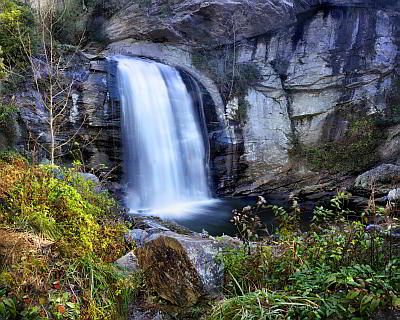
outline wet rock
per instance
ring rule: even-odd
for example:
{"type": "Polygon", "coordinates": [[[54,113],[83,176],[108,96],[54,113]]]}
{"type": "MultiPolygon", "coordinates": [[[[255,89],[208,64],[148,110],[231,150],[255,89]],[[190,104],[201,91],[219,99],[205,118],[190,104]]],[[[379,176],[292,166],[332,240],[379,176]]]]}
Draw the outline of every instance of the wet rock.
{"type": "Polygon", "coordinates": [[[372,232],[382,232],[384,231],[384,227],[383,227],[379,225],[373,224],[368,225],[365,229],[366,231],[371,233],[372,232]]]}
{"type": "Polygon", "coordinates": [[[176,319],[165,313],[166,312],[150,309],[149,309],[148,305],[146,308],[142,307],[132,306],[129,315],[128,319],[131,320],[169,320],[176,319]]]}
{"type": "Polygon", "coordinates": [[[223,266],[215,261],[216,256],[222,246],[215,241],[204,239],[185,236],[168,231],[155,234],[145,240],[145,244],[141,247],[136,249],[136,254],[141,268],[148,276],[149,286],[155,290],[163,298],[178,306],[184,307],[193,305],[198,302],[200,298],[206,295],[216,295],[222,287],[223,283],[223,266]]]}
{"type": "Polygon", "coordinates": [[[130,230],[124,237],[124,239],[127,243],[131,243],[134,241],[137,247],[142,246],[145,240],[149,235],[150,234],[146,231],[141,229],[132,229],[134,230],[130,230]]]}
{"type": "Polygon", "coordinates": [[[395,165],[391,164],[383,164],[358,176],[355,181],[355,187],[371,188],[375,185],[381,184],[385,184],[389,185],[394,183],[400,180],[400,166],[395,165]]]}

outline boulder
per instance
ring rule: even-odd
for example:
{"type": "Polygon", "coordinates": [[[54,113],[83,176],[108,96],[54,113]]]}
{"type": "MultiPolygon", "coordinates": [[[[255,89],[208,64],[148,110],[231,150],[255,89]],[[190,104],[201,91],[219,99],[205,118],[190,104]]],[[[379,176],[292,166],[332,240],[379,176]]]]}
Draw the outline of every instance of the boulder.
{"type": "Polygon", "coordinates": [[[383,164],[379,166],[360,175],[356,178],[355,182],[355,186],[358,187],[368,188],[375,184],[392,184],[400,179],[400,166],[395,165],[391,164],[383,164]]]}
{"type": "Polygon", "coordinates": [[[120,258],[114,263],[121,268],[131,272],[135,271],[139,269],[137,258],[133,252],[132,251],[120,258]]]}
{"type": "Polygon", "coordinates": [[[166,231],[152,235],[146,239],[143,247],[137,248],[135,252],[140,266],[147,276],[149,286],[157,292],[159,296],[180,307],[186,307],[194,305],[202,296],[218,294],[223,284],[223,268],[222,264],[216,261],[216,256],[222,247],[222,245],[215,241],[206,239],[180,235],[170,231],[166,231]]]}

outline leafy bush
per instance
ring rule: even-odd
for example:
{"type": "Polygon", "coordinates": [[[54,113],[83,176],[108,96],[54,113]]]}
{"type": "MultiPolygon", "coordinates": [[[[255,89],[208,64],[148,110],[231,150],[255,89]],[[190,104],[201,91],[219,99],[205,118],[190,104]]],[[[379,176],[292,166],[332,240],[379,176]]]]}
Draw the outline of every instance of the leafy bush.
{"type": "MultiPolygon", "coordinates": [[[[222,256],[225,267],[225,278],[226,298],[215,305],[208,319],[369,319],[379,310],[394,310],[400,306],[400,249],[398,241],[384,232],[367,231],[364,224],[365,218],[360,214],[357,221],[355,213],[347,209],[348,194],[340,191],[330,202],[328,208],[320,207],[315,210],[315,218],[310,230],[305,233],[297,232],[299,222],[296,202],[289,212],[279,207],[274,208],[285,228],[292,232],[282,232],[282,225],[277,236],[265,239],[255,244],[227,251],[222,256]]],[[[390,229],[398,224],[395,216],[390,216],[390,211],[377,208],[373,215],[386,214],[380,218],[390,229]]],[[[247,211],[254,211],[258,207],[253,207],[247,211]]]]}
{"type": "Polygon", "coordinates": [[[2,49],[2,54],[3,62],[7,65],[20,66],[25,63],[25,53],[22,44],[23,43],[27,44],[32,42],[32,37],[34,26],[34,19],[30,7],[18,1],[8,0],[0,0],[0,46],[2,49]]]}
{"type": "MultiPolygon", "coordinates": [[[[0,130],[3,134],[6,139],[6,146],[2,146],[5,147],[9,145],[12,145],[16,137],[17,133],[17,127],[16,118],[15,120],[14,114],[18,112],[19,108],[14,104],[1,104],[0,102],[0,130]]],[[[0,147],[1,149],[1,145],[0,143],[0,147]]]]}
{"type": "Polygon", "coordinates": [[[127,310],[127,305],[132,297],[142,288],[142,276],[138,274],[127,274],[110,264],[131,249],[124,241],[123,236],[127,229],[126,225],[118,220],[116,203],[104,192],[100,192],[94,183],[85,179],[73,169],[65,169],[49,166],[33,166],[21,157],[17,157],[10,153],[4,153],[0,159],[0,232],[7,232],[10,238],[27,240],[18,246],[22,248],[13,254],[13,259],[6,260],[4,265],[0,265],[0,318],[17,319],[120,319],[127,310]],[[44,241],[45,245],[32,246],[39,241],[44,241]]]}
{"type": "Polygon", "coordinates": [[[351,126],[340,141],[333,141],[320,143],[313,146],[308,146],[300,142],[296,136],[289,137],[292,142],[292,147],[289,151],[289,155],[295,158],[301,159],[305,158],[310,167],[317,170],[325,170],[334,173],[342,172],[343,173],[359,173],[373,166],[378,161],[376,150],[385,137],[385,133],[380,124],[382,120],[382,115],[378,114],[362,117],[352,122],[351,126]]]}
{"type": "Polygon", "coordinates": [[[86,22],[87,13],[86,13],[81,0],[67,0],[63,2],[63,6],[58,6],[58,10],[56,10],[54,20],[55,21],[54,34],[55,39],[62,43],[77,45],[83,42],[85,34],[86,22]]]}

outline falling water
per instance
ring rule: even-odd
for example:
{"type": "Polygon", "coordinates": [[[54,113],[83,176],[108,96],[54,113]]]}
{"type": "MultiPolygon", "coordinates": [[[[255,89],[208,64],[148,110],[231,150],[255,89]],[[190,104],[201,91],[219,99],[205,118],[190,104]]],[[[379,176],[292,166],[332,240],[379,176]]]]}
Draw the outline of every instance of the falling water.
{"type": "Polygon", "coordinates": [[[123,131],[125,179],[128,184],[127,206],[134,211],[148,211],[153,214],[166,215],[178,215],[201,203],[207,203],[210,199],[206,175],[204,143],[200,128],[197,122],[192,100],[178,71],[173,68],[162,64],[140,59],[123,57],[116,57],[118,74],[118,86],[120,91],[123,131]]]}

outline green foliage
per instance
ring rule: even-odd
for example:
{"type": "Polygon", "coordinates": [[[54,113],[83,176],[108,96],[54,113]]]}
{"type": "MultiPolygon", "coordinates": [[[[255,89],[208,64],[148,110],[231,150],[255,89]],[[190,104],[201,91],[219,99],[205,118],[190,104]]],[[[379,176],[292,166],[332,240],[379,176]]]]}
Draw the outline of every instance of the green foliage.
{"type": "Polygon", "coordinates": [[[10,117],[19,111],[19,107],[17,105],[13,104],[0,104],[0,124],[6,124],[9,120],[10,122],[10,117]]]}
{"type": "MultiPolygon", "coordinates": [[[[117,237],[123,230],[120,225],[112,226],[103,225],[101,221],[105,216],[115,210],[116,204],[107,194],[94,192],[97,186],[91,180],[86,180],[80,175],[71,170],[66,169],[62,170],[49,166],[43,166],[39,168],[29,168],[20,180],[15,182],[13,188],[9,192],[11,202],[17,214],[10,218],[14,224],[24,228],[32,228],[35,232],[42,233],[55,240],[63,240],[75,245],[77,249],[81,248],[85,250],[95,251],[101,255],[109,255],[109,249],[118,254],[119,247],[110,247],[117,239],[108,239],[113,235],[117,237]],[[98,235],[106,235],[102,240],[98,235]]],[[[121,235],[118,241],[122,241],[121,235]]]]}
{"type": "Polygon", "coordinates": [[[333,197],[330,201],[330,207],[328,208],[321,206],[317,206],[313,211],[313,216],[312,221],[319,224],[329,222],[335,221],[339,222],[339,221],[343,222],[346,217],[351,216],[356,216],[355,212],[348,209],[348,204],[349,198],[352,194],[345,192],[338,192],[336,196],[333,197]]]}
{"type": "Polygon", "coordinates": [[[292,296],[288,295],[284,292],[269,292],[265,290],[259,290],[231,298],[223,301],[215,307],[213,312],[208,320],[229,320],[233,319],[250,320],[285,319],[316,319],[317,314],[317,304],[312,300],[322,300],[315,297],[312,298],[300,296],[292,296]]]}
{"type": "Polygon", "coordinates": [[[55,20],[54,33],[54,38],[60,42],[60,43],[64,43],[76,45],[80,44],[84,39],[86,24],[86,14],[85,9],[81,0],[67,0],[63,1],[63,5],[58,7],[55,13],[54,22],[55,20]]]}
{"type": "Polygon", "coordinates": [[[4,58],[2,57],[3,53],[1,46],[0,47],[0,79],[4,77],[6,74],[6,68],[4,64],[4,58]]]}
{"type": "Polygon", "coordinates": [[[131,300],[143,288],[143,276],[139,273],[129,274],[119,269],[111,263],[131,249],[125,244],[123,236],[127,229],[125,224],[121,223],[113,212],[117,209],[116,203],[105,192],[100,192],[92,181],[86,180],[73,169],[64,169],[52,166],[31,166],[19,156],[15,156],[11,153],[3,153],[0,157],[0,199],[6,207],[0,205],[0,228],[7,231],[11,238],[33,238],[28,243],[38,241],[33,234],[39,234],[41,239],[51,240],[47,252],[33,250],[30,246],[16,251],[12,260],[8,260],[0,267],[0,318],[13,319],[121,319],[125,317],[131,300]]]}
{"type": "MultiPolygon", "coordinates": [[[[339,193],[329,201],[328,207],[320,207],[315,210],[314,223],[309,231],[305,233],[296,232],[298,225],[298,214],[291,215],[285,210],[279,207],[273,208],[280,220],[290,232],[279,232],[279,240],[269,238],[252,246],[225,252],[222,257],[225,267],[225,278],[226,298],[216,305],[208,319],[212,320],[217,319],[370,319],[379,310],[388,310],[400,306],[400,266],[398,241],[382,232],[366,231],[362,221],[352,221],[347,218],[357,214],[347,209],[349,194],[344,192],[339,193]]],[[[388,215],[388,210],[376,209],[374,215],[385,214],[381,219],[394,228],[397,219],[388,215]]],[[[294,201],[291,211],[296,213],[298,204],[294,201]]]]}
{"type": "Polygon", "coordinates": [[[232,212],[234,216],[231,222],[233,222],[237,228],[240,237],[244,243],[248,243],[250,241],[258,239],[257,231],[262,225],[259,215],[259,210],[266,202],[263,197],[259,196],[257,204],[255,208],[250,206],[245,207],[240,210],[235,209],[232,212]]]}
{"type": "Polygon", "coordinates": [[[301,211],[299,206],[298,201],[295,197],[291,197],[292,204],[289,211],[281,207],[274,205],[268,205],[265,207],[271,209],[275,216],[279,220],[280,226],[280,231],[284,233],[298,230],[300,226],[300,217],[301,211]]]}
{"type": "Polygon", "coordinates": [[[6,139],[6,141],[5,145],[1,146],[1,141],[0,144],[0,148],[2,147],[6,147],[10,145],[14,142],[16,136],[17,130],[17,124],[15,119],[13,115],[18,112],[19,108],[14,104],[1,104],[0,102],[0,130],[6,139]]]}
{"type": "Polygon", "coordinates": [[[25,58],[26,56],[22,44],[30,45],[32,37],[34,22],[31,10],[29,6],[23,4],[19,1],[5,0],[0,0],[0,46],[2,49],[2,54],[3,62],[7,65],[20,66],[26,63],[25,58]]]}

